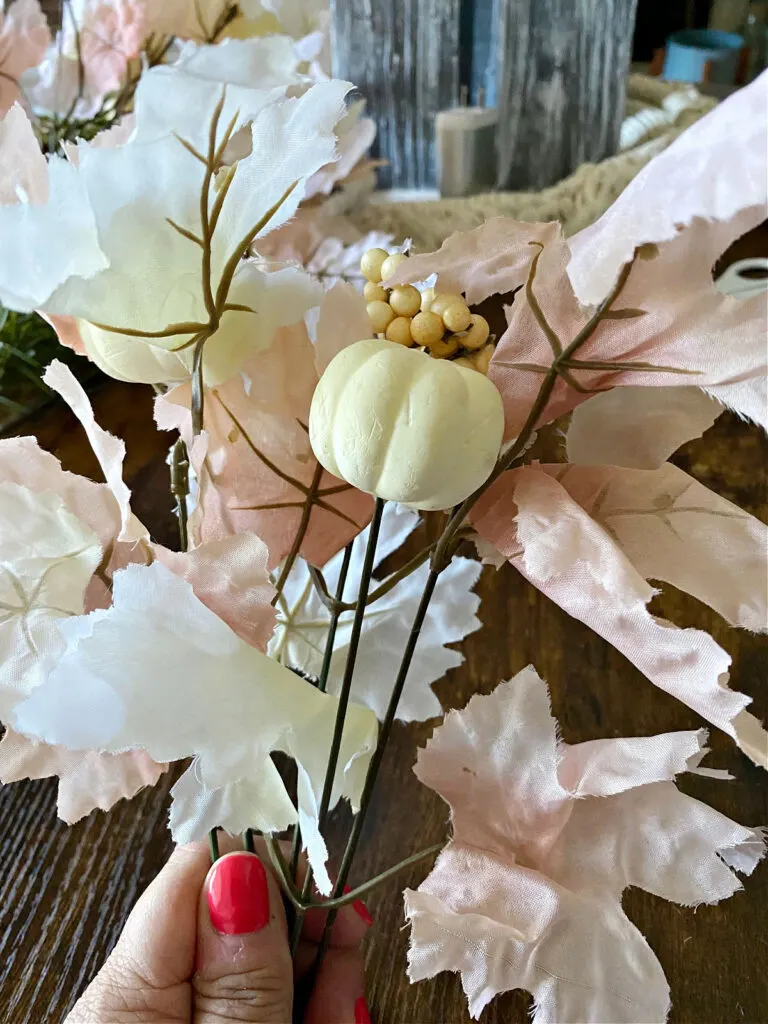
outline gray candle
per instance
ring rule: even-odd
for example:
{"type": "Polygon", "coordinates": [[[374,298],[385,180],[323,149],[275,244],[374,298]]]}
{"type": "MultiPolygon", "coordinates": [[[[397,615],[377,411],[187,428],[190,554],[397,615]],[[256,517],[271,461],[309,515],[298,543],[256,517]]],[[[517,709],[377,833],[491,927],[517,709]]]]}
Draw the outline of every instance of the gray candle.
{"type": "Polygon", "coordinates": [[[497,111],[493,108],[461,106],[439,112],[436,117],[438,187],[442,197],[464,197],[492,190],[495,184],[497,171],[496,144],[497,111]]]}

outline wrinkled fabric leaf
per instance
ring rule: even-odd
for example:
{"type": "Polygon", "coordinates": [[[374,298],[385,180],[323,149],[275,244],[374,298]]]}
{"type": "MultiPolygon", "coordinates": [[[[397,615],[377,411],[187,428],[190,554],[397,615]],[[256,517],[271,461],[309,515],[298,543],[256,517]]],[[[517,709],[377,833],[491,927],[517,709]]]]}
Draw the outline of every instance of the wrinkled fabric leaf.
{"type": "Polygon", "coordinates": [[[145,540],[149,533],[130,510],[130,491],[123,479],[123,464],[126,452],[124,440],[110,434],[96,423],[90,402],[84,390],[67,366],[58,360],[54,360],[47,368],[43,376],[43,381],[66,401],[82,425],[109,487],[119,507],[121,516],[121,530],[116,540],[128,542],[145,540]]]}
{"type": "MultiPolygon", "coordinates": [[[[470,559],[455,557],[438,581],[407,678],[397,715],[400,721],[424,720],[442,713],[441,706],[430,685],[464,660],[461,654],[446,647],[481,627],[476,614],[481,600],[472,592],[483,567],[470,559]]],[[[363,631],[350,698],[369,707],[380,720],[384,717],[403,652],[430,569],[426,563],[369,606],[363,620],[363,631]]],[[[330,614],[312,583],[306,564],[298,561],[286,582],[278,609],[278,624],[269,646],[269,654],[287,665],[317,678],[322,666],[330,614]]],[[[388,503],[383,514],[376,554],[376,567],[397,550],[420,523],[419,515],[404,507],[388,503]]],[[[353,615],[351,610],[340,615],[327,685],[328,693],[338,693],[347,659],[353,615]]],[[[344,601],[355,602],[359,588],[369,532],[368,528],[354,540],[345,586],[344,601]]],[[[323,574],[330,593],[335,595],[344,554],[340,553],[323,567],[323,574]]]]}
{"type": "Polygon", "coordinates": [[[58,626],[65,618],[82,614],[86,589],[103,555],[98,539],[86,525],[68,511],[60,497],[50,492],[36,493],[19,484],[4,481],[0,486],[0,669],[0,711],[4,719],[15,702],[39,684],[65,646],[58,626]]]}
{"type": "Polygon", "coordinates": [[[57,815],[68,824],[73,824],[97,809],[107,811],[121,799],[130,799],[145,787],[154,786],[167,769],[167,765],[154,762],[144,751],[134,751],[118,754],[106,754],[93,751],[71,751],[64,747],[35,742],[7,728],[0,744],[0,779],[5,784],[30,779],[58,778],[57,815]]]}
{"type": "Polygon", "coordinates": [[[497,993],[522,988],[534,994],[534,1024],[558,1024],[565,1021],[611,1024],[666,1021],[670,992],[661,967],[642,935],[625,916],[620,903],[623,888],[633,884],[683,904],[714,903],[734,893],[742,886],[727,864],[749,874],[765,852],[760,831],[742,827],[676,789],[674,776],[699,762],[706,735],[703,731],[569,746],[559,741],[545,685],[530,667],[486,696],[474,696],[463,712],[451,711],[417,759],[416,775],[451,805],[454,836],[417,892],[405,890],[406,915],[412,925],[408,976],[415,982],[444,970],[459,971],[473,1019],[497,993]]]}
{"type": "MultiPolygon", "coordinates": [[[[604,215],[569,240],[572,257],[567,272],[578,300],[588,305],[597,305],[611,289],[623,264],[629,260],[638,245],[673,241],[681,229],[700,217],[725,223],[751,207],[751,227],[765,219],[767,166],[766,137],[766,114],[768,110],[768,77],[764,73],[752,84],[734,94],[688,128],[673,143],[642,168],[604,215]]],[[[724,250],[714,255],[710,265],[724,250]]]]}
{"type": "MultiPolygon", "coordinates": [[[[98,750],[115,754],[139,747],[160,762],[196,757],[189,770],[206,789],[219,789],[241,781],[258,786],[271,752],[280,749],[294,758],[308,779],[312,797],[319,800],[338,703],[238,638],[230,628],[194,596],[191,586],[157,562],[147,568],[133,565],[114,574],[112,607],[62,625],[68,649],[44,682],[14,711],[11,721],[16,730],[30,737],[77,750],[98,750]],[[126,647],[125,658],[114,654],[126,647]]],[[[368,761],[376,743],[376,721],[371,712],[356,705],[349,708],[331,804],[346,796],[355,808],[360,796],[368,761]]],[[[309,851],[320,889],[326,894],[332,888],[324,862],[309,851]]],[[[206,834],[197,820],[186,826],[196,839],[206,834]]],[[[299,791],[301,810],[313,821],[313,810],[299,791]]],[[[282,800],[279,794],[271,793],[270,807],[282,800]]],[[[264,813],[264,808],[254,807],[254,815],[264,813]]],[[[231,830],[231,821],[217,823],[231,830]]]]}
{"type": "Polygon", "coordinates": [[[730,657],[707,633],[691,628],[681,629],[648,613],[647,604],[655,592],[608,533],[576,503],[563,486],[539,468],[519,469],[492,487],[475,510],[473,523],[478,532],[509,560],[532,584],[576,619],[581,620],[625,655],[651,682],[670,693],[732,737],[747,754],[768,768],[768,744],[763,743],[762,754],[753,737],[761,732],[755,719],[743,711],[752,699],[727,687],[730,657]]]}
{"type": "Polygon", "coordinates": [[[465,293],[467,301],[471,306],[495,294],[504,294],[515,290],[525,283],[537,245],[545,245],[555,238],[559,229],[555,223],[517,223],[507,218],[497,217],[489,220],[475,229],[451,235],[437,252],[413,256],[386,280],[387,287],[425,279],[437,272],[437,291],[465,293]]]}
{"type": "MultiPolygon", "coordinates": [[[[494,354],[490,375],[504,397],[508,437],[517,435],[555,358],[559,359],[557,379],[537,422],[546,423],[581,404],[593,392],[616,386],[669,387],[696,386],[738,413],[766,427],[768,403],[765,338],[768,320],[764,295],[739,300],[719,293],[712,279],[712,266],[736,239],[766,219],[767,148],[764,92],[768,79],[765,75],[697,123],[646,166],[597,224],[568,241],[555,235],[540,249],[525,286],[508,312],[508,327],[494,354]],[[744,123],[744,130],[734,131],[734,123],[744,123]]],[[[517,225],[517,232],[523,237],[529,226],[517,225]]]]}
{"type": "Polygon", "coordinates": [[[719,402],[696,387],[649,388],[626,386],[599,393],[574,409],[566,435],[567,458],[569,463],[588,465],[613,465],[641,469],[656,469],[684,444],[704,433],[725,409],[719,402]]]}
{"type": "Polygon", "coordinates": [[[173,552],[155,545],[154,551],[159,561],[178,576],[190,583],[197,598],[224,621],[239,637],[260,650],[265,650],[275,625],[276,613],[271,603],[274,592],[268,573],[268,551],[263,541],[252,533],[244,533],[209,542],[187,552],[173,552]]]}
{"type": "Polygon", "coordinates": [[[768,631],[768,526],[710,490],[670,463],[655,470],[647,471],[611,467],[551,466],[541,468],[555,477],[573,499],[604,528],[644,578],[666,582],[708,604],[731,624],[757,632],[768,631]]]}
{"type": "Polygon", "coordinates": [[[0,9],[0,115],[10,109],[21,97],[18,82],[22,74],[39,63],[43,58],[51,38],[46,18],[38,0],[16,0],[11,4],[4,3],[0,9]]]}
{"type": "Polygon", "coordinates": [[[532,306],[525,290],[519,292],[508,312],[508,327],[497,347],[488,373],[503,395],[507,437],[518,434],[553,362],[553,344],[566,348],[580,336],[587,338],[565,368],[569,381],[558,375],[551,396],[537,421],[540,426],[575,408],[597,390],[619,386],[666,387],[697,386],[746,417],[763,424],[766,414],[765,355],[766,309],[762,295],[740,300],[719,294],[712,281],[711,265],[730,244],[751,226],[751,211],[725,223],[697,220],[661,248],[655,258],[636,258],[625,285],[609,310],[620,315],[602,319],[591,334],[587,330],[596,312],[580,308],[566,274],[571,251],[562,237],[543,248],[528,280],[537,306],[532,306]],[[540,308],[554,337],[551,341],[536,316],[540,308]]]}

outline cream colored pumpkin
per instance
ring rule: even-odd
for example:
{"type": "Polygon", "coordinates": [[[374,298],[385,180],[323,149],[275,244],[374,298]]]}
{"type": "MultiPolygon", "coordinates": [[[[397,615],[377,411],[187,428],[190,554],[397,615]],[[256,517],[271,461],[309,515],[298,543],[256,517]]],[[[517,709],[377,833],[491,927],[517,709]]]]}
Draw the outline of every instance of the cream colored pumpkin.
{"type": "Polygon", "coordinates": [[[450,508],[470,495],[487,479],[495,464],[502,441],[504,418],[500,394],[489,380],[477,372],[382,339],[363,340],[342,350],[327,367],[314,393],[309,420],[310,440],[316,457],[327,470],[361,490],[420,509],[433,510],[450,508]]]}

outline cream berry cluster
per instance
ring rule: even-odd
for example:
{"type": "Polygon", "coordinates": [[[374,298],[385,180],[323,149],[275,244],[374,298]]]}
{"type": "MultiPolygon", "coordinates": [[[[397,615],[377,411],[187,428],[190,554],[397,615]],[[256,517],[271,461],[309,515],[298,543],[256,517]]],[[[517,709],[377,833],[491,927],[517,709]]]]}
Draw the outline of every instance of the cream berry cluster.
{"type": "Polygon", "coordinates": [[[374,248],[364,254],[361,261],[361,270],[366,280],[364,291],[368,313],[374,333],[402,346],[424,348],[433,358],[453,360],[460,365],[486,374],[494,349],[488,322],[481,315],[472,313],[460,294],[438,293],[431,288],[421,292],[414,285],[401,285],[388,289],[381,283],[389,278],[408,257],[399,253],[390,255],[384,249],[374,248]]]}

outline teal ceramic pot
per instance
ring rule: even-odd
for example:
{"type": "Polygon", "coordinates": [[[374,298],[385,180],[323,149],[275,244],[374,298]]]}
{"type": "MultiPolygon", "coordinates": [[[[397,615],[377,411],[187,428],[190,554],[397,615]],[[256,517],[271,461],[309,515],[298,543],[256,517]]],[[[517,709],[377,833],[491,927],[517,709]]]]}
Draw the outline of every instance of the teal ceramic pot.
{"type": "Polygon", "coordinates": [[[662,79],[696,83],[704,82],[706,66],[710,65],[708,80],[714,83],[729,85],[735,84],[742,49],[744,44],[741,36],[721,31],[704,29],[698,30],[682,30],[671,35],[667,42],[662,79]]]}

